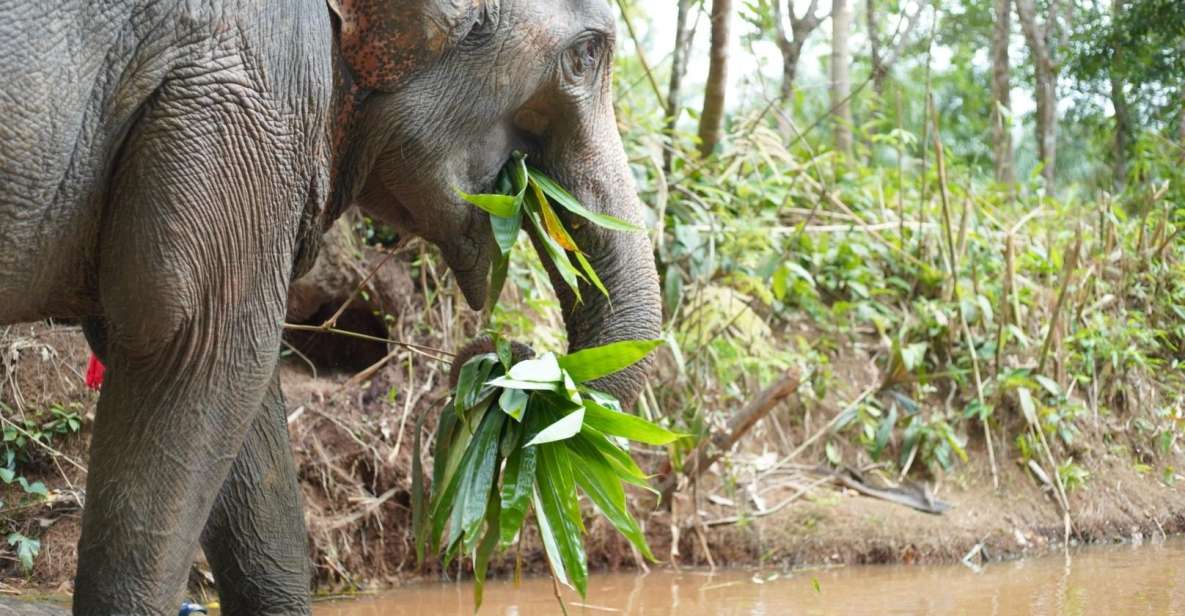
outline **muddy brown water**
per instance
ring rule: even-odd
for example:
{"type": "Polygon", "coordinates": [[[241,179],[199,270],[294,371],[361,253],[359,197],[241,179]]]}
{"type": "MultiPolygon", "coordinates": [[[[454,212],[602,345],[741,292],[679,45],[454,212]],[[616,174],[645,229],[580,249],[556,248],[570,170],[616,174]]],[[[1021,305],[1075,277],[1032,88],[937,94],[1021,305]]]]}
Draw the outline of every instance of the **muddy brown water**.
{"type": "MultiPolygon", "coordinates": [[[[569,614],[595,616],[616,614],[749,616],[857,614],[1010,615],[1106,615],[1185,614],[1185,540],[1174,540],[1158,545],[1097,547],[1073,551],[1068,559],[1062,554],[1018,561],[989,563],[977,571],[965,566],[859,566],[786,572],[745,570],[705,571],[654,571],[648,574],[592,574],[586,602],[569,595],[569,614]]],[[[317,604],[314,616],[435,616],[473,613],[471,582],[413,584],[383,596],[317,604]]],[[[488,582],[481,614],[491,616],[523,616],[560,614],[550,579],[528,579],[516,588],[509,580],[488,582]]]]}

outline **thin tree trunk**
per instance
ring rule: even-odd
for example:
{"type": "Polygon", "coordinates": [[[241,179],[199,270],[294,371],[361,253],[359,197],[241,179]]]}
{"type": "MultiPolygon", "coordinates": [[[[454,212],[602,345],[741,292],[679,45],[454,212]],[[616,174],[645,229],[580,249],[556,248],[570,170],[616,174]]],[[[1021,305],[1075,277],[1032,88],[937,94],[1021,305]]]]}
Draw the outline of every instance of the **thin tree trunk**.
{"type": "Polygon", "coordinates": [[[791,100],[799,62],[807,37],[819,26],[823,19],[817,12],[818,0],[812,0],[803,17],[797,17],[794,8],[794,0],[773,0],[772,7],[776,30],[775,39],[783,60],[783,74],[780,91],[780,99],[784,104],[791,100]],[[785,26],[783,11],[783,2],[791,28],[788,36],[785,26]]]}
{"type": "Polygon", "coordinates": [[[782,81],[780,87],[780,99],[785,102],[791,101],[794,90],[794,83],[796,80],[797,69],[803,46],[801,43],[796,43],[792,42],[786,48],[781,50],[783,61],[783,68],[782,81]]]}
{"type": "MultiPolygon", "coordinates": [[[[1035,65],[1036,128],[1038,151],[1038,157],[1043,166],[1042,173],[1048,194],[1055,190],[1056,171],[1057,105],[1057,94],[1056,85],[1058,69],[1053,57],[1051,47],[1046,43],[1048,35],[1056,33],[1057,23],[1048,23],[1043,27],[1037,23],[1036,12],[1033,0],[1016,0],[1015,4],[1022,28],[1035,65]]],[[[1050,15],[1056,15],[1055,7],[1051,7],[1050,15]]]]}
{"type": "Polygon", "coordinates": [[[730,39],[730,26],[732,15],[732,0],[713,0],[711,11],[711,28],[710,61],[708,77],[705,87],[704,101],[699,125],[700,149],[701,155],[708,156],[712,154],[721,138],[725,107],[730,39]]]}
{"type": "Polygon", "coordinates": [[[881,52],[881,45],[876,8],[876,0],[866,0],[866,13],[867,35],[869,37],[871,74],[874,88],[878,101],[884,93],[885,78],[887,73],[887,68],[884,63],[881,52]]]}
{"type": "MultiPolygon", "coordinates": [[[[1126,181],[1128,154],[1132,138],[1131,110],[1126,96],[1125,85],[1122,79],[1115,71],[1111,70],[1109,74],[1111,102],[1115,113],[1115,128],[1113,145],[1112,160],[1115,187],[1120,190],[1126,181]]],[[[1124,0],[1112,0],[1112,13],[1117,16],[1123,9],[1124,0]]],[[[1114,51],[1118,65],[1118,58],[1123,52],[1122,48],[1118,48],[1114,51]]]]}
{"type": "MultiPolygon", "coordinates": [[[[691,38],[687,22],[693,0],[678,0],[675,44],[672,54],[672,66],[668,90],[665,129],[668,137],[673,143],[678,118],[682,110],[682,82],[687,70],[687,57],[691,38]]],[[[671,168],[673,145],[663,150],[663,164],[664,172],[669,175],[671,168]]]]}
{"type": "Polygon", "coordinates": [[[831,16],[832,20],[832,51],[830,61],[830,98],[833,111],[833,132],[836,150],[848,157],[852,155],[852,116],[849,98],[851,89],[850,76],[850,61],[849,38],[852,14],[849,0],[833,0],[831,16]]]}
{"type": "Polygon", "coordinates": [[[1114,184],[1116,188],[1121,188],[1126,182],[1128,154],[1131,142],[1131,129],[1130,108],[1126,96],[1122,79],[1113,73],[1110,77],[1111,100],[1115,115],[1115,124],[1112,157],[1112,166],[1114,177],[1114,184]]]}
{"type": "Polygon", "coordinates": [[[1011,31],[1011,0],[995,0],[995,16],[991,41],[993,110],[991,116],[993,149],[996,181],[1010,185],[1015,182],[1012,143],[1009,119],[1011,109],[1010,96],[1011,85],[1010,79],[1009,39],[1011,31]]]}
{"type": "Polygon", "coordinates": [[[1182,87],[1179,95],[1179,103],[1180,107],[1178,119],[1177,136],[1179,146],[1185,147],[1185,87],[1182,87]]]}

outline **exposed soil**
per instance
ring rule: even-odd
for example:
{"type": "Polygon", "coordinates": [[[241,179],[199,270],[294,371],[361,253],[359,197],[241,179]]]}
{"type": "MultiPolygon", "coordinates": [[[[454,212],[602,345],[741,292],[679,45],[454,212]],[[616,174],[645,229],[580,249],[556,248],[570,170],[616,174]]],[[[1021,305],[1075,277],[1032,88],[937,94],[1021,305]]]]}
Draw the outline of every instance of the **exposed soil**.
{"type": "MultiPolygon", "coordinates": [[[[1058,504],[999,446],[1000,488],[994,490],[980,442],[971,434],[970,463],[958,465],[953,473],[928,477],[935,496],[957,506],[943,515],[926,514],[840,488],[811,471],[825,459],[821,443],[806,449],[792,465],[766,473],[780,439],[799,444],[835,415],[834,405],[815,406],[809,418],[796,403],[780,407],[754,434],[726,461],[731,481],[710,472],[697,486],[679,491],[673,503],[674,514],[661,510],[642,515],[655,554],[678,565],[763,565],[783,567],[832,563],[928,563],[956,561],[980,545],[976,558],[1002,559],[1040,553],[1061,544],[1064,526],[1058,504]],[[774,514],[758,514],[751,490],[767,508],[796,497],[774,514]]],[[[318,588],[324,592],[396,585],[437,570],[417,567],[410,529],[410,474],[415,426],[422,416],[425,451],[429,450],[436,409],[446,396],[446,364],[411,355],[398,355],[355,384],[354,374],[322,365],[315,378],[305,361],[293,355],[283,365],[291,435],[302,482],[318,588]]],[[[52,490],[49,502],[25,507],[19,490],[11,485],[0,490],[0,532],[19,531],[42,542],[32,575],[23,577],[10,546],[0,546],[0,591],[69,592],[76,559],[80,491],[85,475],[65,458],[85,464],[87,432],[98,395],[83,388],[82,374],[89,352],[76,326],[39,324],[0,329],[0,401],[31,415],[54,404],[77,409],[85,418],[82,435],[52,442],[61,455],[41,452],[24,473],[29,480],[42,479],[52,490]]],[[[1086,485],[1070,494],[1074,542],[1118,542],[1185,532],[1185,491],[1161,481],[1185,465],[1180,450],[1151,462],[1125,436],[1122,427],[1109,426],[1104,438],[1084,428],[1075,459],[1091,473],[1086,485]]],[[[458,347],[474,329],[474,322],[444,309],[428,312],[420,295],[400,306],[389,334],[448,349],[458,347]]],[[[589,517],[588,562],[596,569],[628,569],[641,561],[606,522],[589,517]]],[[[846,400],[870,380],[868,362],[856,348],[832,365],[845,385],[829,395],[846,400]]],[[[545,564],[536,537],[529,531],[522,544],[521,563],[528,572],[544,572],[545,564]]],[[[640,452],[639,463],[657,470],[663,452],[640,452]]],[[[514,568],[515,554],[507,554],[493,567],[498,574],[514,568]]],[[[210,577],[199,559],[192,582],[205,587],[210,577]]],[[[395,282],[414,280],[405,269],[395,282]]],[[[636,502],[650,500],[638,492],[636,502]]]]}

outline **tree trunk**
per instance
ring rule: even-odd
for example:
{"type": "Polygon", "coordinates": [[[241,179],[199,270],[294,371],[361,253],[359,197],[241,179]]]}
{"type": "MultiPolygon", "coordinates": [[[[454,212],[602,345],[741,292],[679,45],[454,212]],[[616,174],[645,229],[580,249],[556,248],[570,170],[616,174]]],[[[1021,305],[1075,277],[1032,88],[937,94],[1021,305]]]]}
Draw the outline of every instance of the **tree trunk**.
{"type": "Polygon", "coordinates": [[[678,0],[675,44],[672,54],[672,66],[667,99],[667,113],[665,127],[668,137],[673,143],[663,151],[663,171],[669,175],[671,167],[673,144],[678,118],[682,109],[682,82],[687,70],[687,57],[691,38],[687,23],[690,11],[692,0],[678,0]]]}
{"type": "MultiPolygon", "coordinates": [[[[1131,111],[1126,97],[1125,86],[1122,78],[1113,70],[1109,70],[1109,80],[1111,100],[1115,115],[1115,127],[1112,156],[1113,182],[1116,189],[1121,189],[1126,182],[1128,153],[1132,139],[1131,111]]],[[[1112,0],[1112,15],[1117,15],[1123,10],[1124,0],[1112,0]]],[[[1123,53],[1123,48],[1116,48],[1114,52],[1114,64],[1120,64],[1119,58],[1123,53]]]]}
{"type": "Polygon", "coordinates": [[[1122,79],[1112,73],[1110,80],[1111,100],[1115,115],[1115,124],[1112,157],[1112,168],[1114,176],[1114,186],[1120,190],[1126,182],[1128,154],[1131,142],[1131,129],[1130,108],[1126,96],[1122,79]]]}
{"type": "MultiPolygon", "coordinates": [[[[1047,195],[1054,192],[1056,175],[1057,101],[1057,91],[1056,87],[1058,68],[1053,57],[1053,51],[1047,43],[1047,36],[1057,30],[1057,23],[1048,23],[1043,26],[1037,22],[1036,11],[1033,0],[1016,0],[1015,4],[1022,29],[1035,64],[1036,133],[1039,159],[1043,165],[1042,174],[1045,181],[1047,195]]],[[[1052,7],[1049,15],[1056,15],[1056,11],[1052,7]]]]}
{"type": "Polygon", "coordinates": [[[866,21],[870,47],[870,66],[873,85],[878,101],[884,93],[885,78],[887,73],[887,68],[882,57],[880,36],[876,11],[875,0],[866,0],[866,21]]]}
{"type": "Polygon", "coordinates": [[[849,0],[833,0],[832,14],[832,51],[830,61],[830,96],[833,118],[833,132],[836,150],[848,157],[852,155],[852,118],[849,97],[851,88],[850,77],[850,61],[849,38],[852,14],[849,0]]]}
{"type": "Polygon", "coordinates": [[[995,177],[998,182],[1008,184],[1015,183],[1012,143],[1009,121],[1011,108],[1010,97],[1010,74],[1009,41],[1011,30],[1011,0],[995,0],[995,17],[991,41],[993,110],[991,114],[995,177]]]}
{"type": "MultiPolygon", "coordinates": [[[[1177,133],[1178,145],[1185,148],[1185,87],[1182,87],[1179,94],[1179,109],[1177,133]]],[[[1185,154],[1181,157],[1185,160],[1185,154]]]]}
{"type": "Polygon", "coordinates": [[[699,124],[700,152],[705,157],[713,153],[721,137],[725,106],[730,38],[730,24],[732,16],[732,0],[713,0],[711,10],[711,32],[709,73],[705,88],[703,107],[699,124]]]}
{"type": "Polygon", "coordinates": [[[790,42],[786,47],[780,49],[783,61],[783,68],[782,81],[780,87],[780,99],[784,102],[791,102],[793,95],[794,83],[796,79],[797,68],[803,47],[803,44],[798,42],[790,42]]]}
{"type": "Polygon", "coordinates": [[[782,57],[783,65],[783,75],[779,97],[784,104],[791,100],[799,61],[807,38],[821,23],[822,19],[817,13],[818,0],[812,0],[803,17],[798,17],[794,11],[794,0],[773,0],[772,5],[773,15],[776,28],[776,42],[782,57]],[[783,11],[783,3],[785,3],[786,15],[791,27],[788,35],[785,26],[783,11]]]}

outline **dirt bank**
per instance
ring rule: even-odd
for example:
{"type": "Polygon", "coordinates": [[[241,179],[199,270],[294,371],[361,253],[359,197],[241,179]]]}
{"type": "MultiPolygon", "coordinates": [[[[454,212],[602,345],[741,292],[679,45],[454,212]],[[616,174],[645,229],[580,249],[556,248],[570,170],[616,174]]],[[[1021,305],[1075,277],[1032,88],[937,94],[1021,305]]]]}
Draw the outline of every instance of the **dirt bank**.
{"type": "MultiPolygon", "coordinates": [[[[1010,456],[1001,456],[998,490],[974,449],[983,445],[971,438],[969,464],[956,465],[953,472],[926,477],[934,496],[956,506],[943,515],[932,515],[857,494],[812,471],[826,459],[821,445],[805,449],[794,463],[770,470],[778,457],[771,432],[759,432],[727,460],[727,480],[714,473],[678,493],[672,510],[641,514],[656,554],[679,565],[762,565],[783,567],[828,563],[926,563],[958,560],[979,545],[978,558],[1002,559],[1046,551],[1061,543],[1064,521],[1055,500],[1010,456]]],[[[396,585],[434,571],[417,567],[410,532],[410,478],[413,429],[423,415],[425,435],[430,434],[436,407],[445,399],[444,366],[408,356],[383,365],[360,383],[347,373],[321,371],[315,378],[305,362],[294,356],[285,360],[284,371],[291,435],[300,471],[319,589],[328,592],[349,588],[396,585]]],[[[53,405],[77,411],[84,421],[81,435],[54,437],[54,454],[45,449],[30,450],[32,460],[21,467],[26,480],[45,482],[51,498],[43,503],[28,502],[14,484],[3,488],[1,529],[41,540],[31,575],[23,576],[13,548],[5,544],[0,552],[0,591],[69,591],[75,563],[83,472],[72,464],[85,465],[87,432],[97,396],[83,387],[82,374],[88,354],[77,327],[40,325],[0,329],[0,353],[4,358],[0,401],[34,418],[53,405]]],[[[1167,484],[1185,463],[1176,449],[1150,461],[1119,429],[1100,436],[1083,429],[1076,462],[1090,474],[1084,486],[1069,493],[1074,542],[1136,541],[1185,531],[1185,491],[1167,484]]],[[[631,568],[639,562],[629,548],[603,521],[591,519],[588,543],[590,565],[602,569],[631,568]]],[[[771,418],[791,444],[801,443],[810,433],[788,405],[771,418]]],[[[545,568],[538,544],[528,532],[521,555],[527,570],[541,572],[545,568]]],[[[642,465],[658,469],[662,451],[638,451],[642,465]]],[[[203,587],[210,579],[203,562],[196,563],[192,583],[203,587]]],[[[513,555],[507,555],[495,570],[506,572],[513,566],[513,555]]]]}

